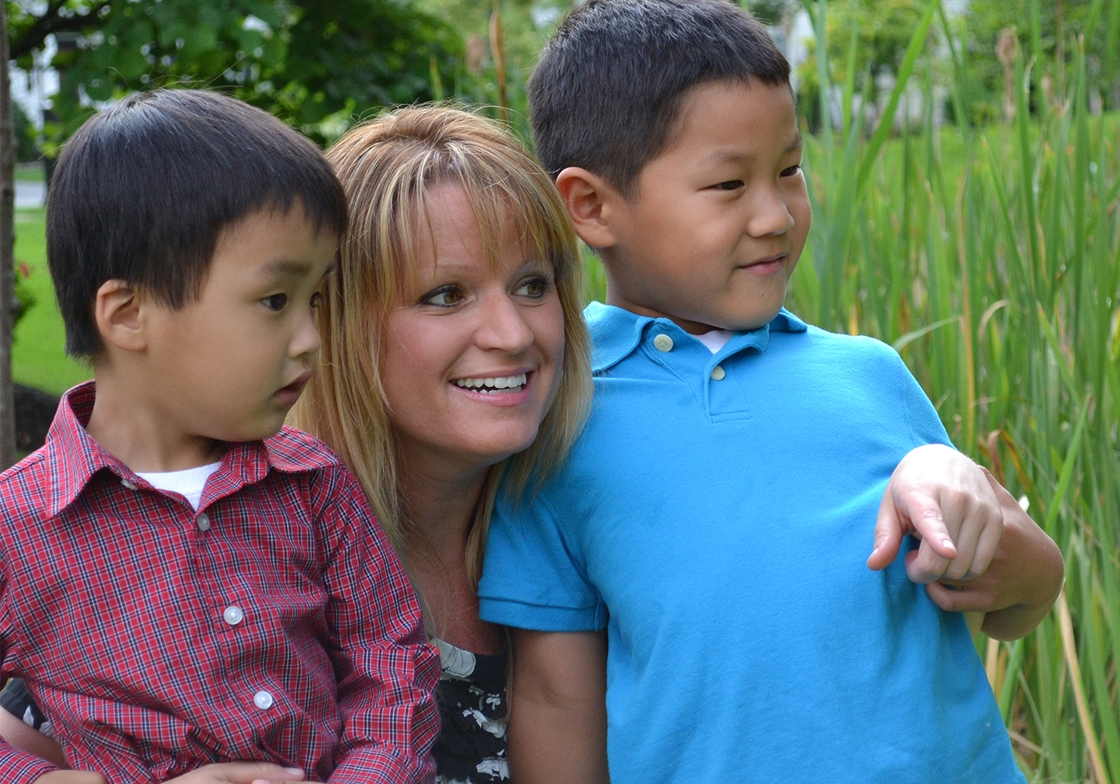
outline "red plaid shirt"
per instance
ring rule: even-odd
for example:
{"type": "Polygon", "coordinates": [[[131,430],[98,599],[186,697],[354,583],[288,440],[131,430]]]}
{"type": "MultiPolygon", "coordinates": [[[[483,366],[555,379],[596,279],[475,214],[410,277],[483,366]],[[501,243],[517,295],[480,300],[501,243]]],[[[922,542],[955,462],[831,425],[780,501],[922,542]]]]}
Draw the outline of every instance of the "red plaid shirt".
{"type": "MultiPolygon", "coordinates": [[[[45,447],[0,476],[0,653],[3,677],[23,676],[75,768],[100,772],[113,784],[162,781],[215,761],[265,760],[305,770],[310,779],[335,782],[412,781],[432,778],[430,749],[438,730],[438,712],[432,696],[440,674],[439,657],[425,640],[417,602],[357,483],[322,443],[290,428],[263,442],[231,444],[217,472],[208,480],[197,514],[182,496],[154,489],[92,440],[83,429],[95,400],[93,383],[73,389],[61,403],[45,447]]],[[[0,781],[11,784],[33,781],[53,767],[0,742],[0,781]]]]}

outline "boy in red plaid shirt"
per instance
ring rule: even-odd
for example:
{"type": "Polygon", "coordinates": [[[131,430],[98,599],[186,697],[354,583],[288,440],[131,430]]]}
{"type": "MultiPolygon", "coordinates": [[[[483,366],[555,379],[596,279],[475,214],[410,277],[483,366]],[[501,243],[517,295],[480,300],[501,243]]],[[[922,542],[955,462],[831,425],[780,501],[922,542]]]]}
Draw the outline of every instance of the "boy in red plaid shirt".
{"type": "Polygon", "coordinates": [[[429,750],[439,726],[432,693],[439,676],[439,660],[424,638],[420,612],[403,572],[356,484],[333,454],[312,437],[281,426],[308,379],[319,344],[312,314],[346,222],[345,196],[316,147],[273,117],[225,96],[196,91],[158,91],[131,97],[89,121],[68,144],[55,171],[48,207],[48,258],[66,328],[68,353],[90,359],[97,380],[71,390],[62,401],[45,446],[0,477],[0,650],[3,677],[21,677],[48,718],[73,770],[63,770],[0,741],[0,781],[10,784],[302,781],[359,782],[423,780],[432,774],[429,750]]]}

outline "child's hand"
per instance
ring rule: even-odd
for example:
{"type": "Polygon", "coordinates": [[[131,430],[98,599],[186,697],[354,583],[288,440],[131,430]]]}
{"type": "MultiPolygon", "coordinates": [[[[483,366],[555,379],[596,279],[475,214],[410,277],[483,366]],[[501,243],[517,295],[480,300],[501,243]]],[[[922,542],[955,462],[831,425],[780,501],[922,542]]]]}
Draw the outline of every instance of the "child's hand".
{"type": "Polygon", "coordinates": [[[106,784],[105,780],[99,773],[71,770],[59,770],[46,773],[40,776],[35,780],[35,784],[106,784]]]}
{"type": "Polygon", "coordinates": [[[945,611],[978,612],[984,614],[981,630],[990,637],[1002,640],[1019,639],[1032,631],[1049,612],[1062,587],[1064,575],[1063,557],[1056,544],[1026,513],[1010,493],[988,474],[988,478],[1003,507],[1004,524],[999,545],[987,571],[976,579],[965,581],[945,580],[927,585],[927,592],[932,601],[945,611]]]}
{"type": "Polygon", "coordinates": [[[166,784],[284,784],[288,782],[304,782],[304,775],[301,770],[293,768],[284,768],[275,764],[260,762],[233,762],[208,765],[167,781],[166,784]]]}
{"type": "Polygon", "coordinates": [[[913,450],[903,458],[893,473],[881,503],[874,536],[875,545],[867,564],[870,569],[883,569],[893,561],[905,535],[914,535],[922,540],[919,549],[907,554],[906,567],[909,578],[916,583],[928,584],[940,579],[967,580],[984,573],[990,564],[1000,539],[1003,525],[1003,513],[987,472],[967,457],[947,446],[927,445],[913,450]]]}

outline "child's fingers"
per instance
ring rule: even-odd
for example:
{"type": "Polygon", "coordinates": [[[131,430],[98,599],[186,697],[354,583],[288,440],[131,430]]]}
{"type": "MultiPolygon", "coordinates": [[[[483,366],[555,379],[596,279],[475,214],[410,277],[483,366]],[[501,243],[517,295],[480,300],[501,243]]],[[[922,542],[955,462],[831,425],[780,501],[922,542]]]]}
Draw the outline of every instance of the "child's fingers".
{"type": "Polygon", "coordinates": [[[958,555],[950,560],[942,576],[948,579],[957,580],[970,579],[984,570],[980,567],[976,557],[980,538],[987,527],[985,523],[975,524],[960,524],[954,542],[958,555]]]}
{"type": "Polygon", "coordinates": [[[994,584],[991,579],[982,576],[974,580],[961,581],[945,580],[937,581],[926,585],[927,595],[941,609],[948,612],[990,612],[999,600],[993,588],[994,584]]]}
{"type": "Polygon", "coordinates": [[[932,491],[924,487],[904,487],[904,491],[895,493],[895,503],[901,516],[908,524],[909,530],[922,541],[918,549],[908,554],[906,564],[908,576],[914,582],[927,584],[941,577],[953,559],[959,555],[942,513],[941,501],[932,491]]]}
{"type": "Polygon", "coordinates": [[[234,784],[289,784],[293,782],[304,782],[304,774],[302,770],[294,768],[287,768],[267,762],[230,762],[207,765],[190,773],[172,780],[169,784],[234,784]]]}
{"type": "Polygon", "coordinates": [[[896,557],[904,535],[911,533],[923,541],[917,556],[908,556],[907,565],[908,574],[916,582],[927,583],[939,578],[952,560],[959,554],[942,515],[940,500],[926,488],[901,485],[891,481],[881,502],[875,530],[875,545],[867,564],[870,569],[884,569],[896,557]]]}
{"type": "Polygon", "coordinates": [[[971,579],[983,574],[988,567],[1000,539],[1003,525],[1003,514],[998,500],[985,481],[981,484],[942,493],[942,509],[946,519],[954,521],[951,527],[957,529],[955,540],[959,555],[948,567],[945,576],[951,579],[971,579]]]}
{"type": "Polygon", "coordinates": [[[234,763],[227,763],[228,769],[226,775],[230,776],[229,781],[233,784],[283,784],[287,782],[304,782],[304,774],[302,770],[295,768],[286,768],[271,763],[255,762],[238,762],[234,763]]]}
{"type": "Polygon", "coordinates": [[[969,574],[964,579],[968,579],[978,577],[986,572],[991,565],[1002,537],[1003,529],[1002,518],[999,525],[986,526],[979,537],[969,574]]]}
{"type": "MultiPolygon", "coordinates": [[[[910,492],[897,502],[901,511],[909,520],[914,533],[933,554],[948,561],[957,557],[958,552],[942,512],[940,499],[925,489],[917,489],[910,492]]],[[[931,556],[926,556],[930,563],[933,563],[931,556]]]]}
{"type": "Polygon", "coordinates": [[[906,569],[908,577],[912,582],[922,584],[929,584],[941,578],[950,563],[950,559],[940,555],[935,551],[928,541],[923,540],[918,549],[910,551],[906,557],[906,569]]]}
{"type": "Polygon", "coordinates": [[[905,531],[894,503],[892,495],[888,490],[882,498],[874,531],[873,549],[867,561],[868,568],[875,570],[885,569],[897,556],[905,531]]]}

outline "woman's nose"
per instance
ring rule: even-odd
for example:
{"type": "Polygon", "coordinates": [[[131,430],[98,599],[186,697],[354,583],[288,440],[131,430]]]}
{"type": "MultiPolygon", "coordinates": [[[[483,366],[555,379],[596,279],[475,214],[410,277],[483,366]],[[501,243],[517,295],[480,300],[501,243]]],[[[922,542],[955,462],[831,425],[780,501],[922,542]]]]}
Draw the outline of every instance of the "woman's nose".
{"type": "Polygon", "coordinates": [[[482,319],[477,329],[476,340],[480,348],[501,350],[511,353],[517,353],[524,350],[534,342],[534,334],[525,320],[518,304],[504,293],[488,298],[487,306],[481,310],[482,319]]]}

